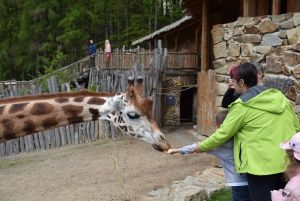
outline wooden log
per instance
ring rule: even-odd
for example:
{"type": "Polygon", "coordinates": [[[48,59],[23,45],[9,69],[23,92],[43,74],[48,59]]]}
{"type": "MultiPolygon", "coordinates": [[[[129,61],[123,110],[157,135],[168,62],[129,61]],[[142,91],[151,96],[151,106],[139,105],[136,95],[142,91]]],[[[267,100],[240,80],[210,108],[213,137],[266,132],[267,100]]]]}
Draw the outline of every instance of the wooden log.
{"type": "Polygon", "coordinates": [[[256,0],[244,0],[243,3],[243,17],[252,17],[256,16],[256,0]]]}
{"type": "Polygon", "coordinates": [[[273,0],[272,3],[272,15],[279,15],[280,14],[281,6],[281,0],[273,0]]]}
{"type": "Polygon", "coordinates": [[[33,135],[35,148],[36,149],[38,150],[41,149],[39,140],[38,133],[34,133],[33,135]]]}
{"type": "Polygon", "coordinates": [[[203,0],[202,3],[202,28],[201,47],[201,71],[207,71],[209,67],[209,44],[209,23],[208,21],[209,17],[208,4],[208,0],[203,0]]]}
{"type": "MultiPolygon", "coordinates": [[[[298,11],[296,9],[296,0],[288,0],[287,3],[287,12],[293,12],[298,11]]],[[[299,2],[300,1],[297,2],[298,4],[299,2]]]]}
{"type": "Polygon", "coordinates": [[[90,128],[89,132],[90,130],[91,141],[95,141],[96,139],[95,127],[96,121],[92,121],[91,124],[90,128]]]}
{"type": "Polygon", "coordinates": [[[61,139],[61,145],[64,146],[67,144],[66,128],[67,127],[59,127],[59,129],[58,127],[61,139]]]}
{"type": "Polygon", "coordinates": [[[69,128],[70,130],[71,144],[75,144],[75,130],[74,132],[75,128],[75,125],[73,124],[71,124],[69,128]]]}
{"type": "Polygon", "coordinates": [[[56,146],[55,132],[54,129],[50,129],[49,131],[50,135],[50,138],[51,148],[57,147],[56,146]]]}
{"type": "Polygon", "coordinates": [[[55,140],[56,147],[61,147],[61,139],[60,135],[59,128],[54,128],[54,132],[55,140]]]}
{"type": "Polygon", "coordinates": [[[5,152],[6,148],[5,146],[7,145],[5,143],[1,143],[0,146],[0,156],[2,157],[6,156],[6,150],[5,152]]]}
{"type": "Polygon", "coordinates": [[[71,136],[70,129],[70,125],[67,125],[66,128],[67,144],[72,144],[71,136]]]}
{"type": "Polygon", "coordinates": [[[74,143],[76,144],[79,144],[79,139],[80,141],[79,136],[80,124],[76,123],[78,124],[75,124],[74,129],[74,141],[75,139],[74,143]]]}
{"type": "Polygon", "coordinates": [[[47,130],[42,133],[44,133],[45,141],[45,145],[46,149],[50,149],[51,147],[50,131],[48,130],[47,130]]]}
{"type": "Polygon", "coordinates": [[[25,142],[24,137],[20,137],[19,140],[20,138],[20,150],[21,154],[23,152],[25,152],[25,142]]]}
{"type": "Polygon", "coordinates": [[[40,148],[43,150],[47,149],[46,148],[45,139],[44,133],[40,132],[39,131],[38,136],[40,144],[40,148]]]}

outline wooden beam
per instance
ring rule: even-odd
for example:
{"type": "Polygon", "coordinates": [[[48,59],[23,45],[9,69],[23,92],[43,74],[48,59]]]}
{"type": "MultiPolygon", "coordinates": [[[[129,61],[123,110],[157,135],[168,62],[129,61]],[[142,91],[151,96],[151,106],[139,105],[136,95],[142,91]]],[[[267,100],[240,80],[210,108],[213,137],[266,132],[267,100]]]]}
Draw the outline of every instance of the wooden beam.
{"type": "Polygon", "coordinates": [[[296,10],[295,11],[296,5],[296,0],[288,0],[287,3],[287,12],[295,12],[296,10]]]}
{"type": "Polygon", "coordinates": [[[252,17],[256,16],[256,0],[243,0],[243,17],[252,17]]]}
{"type": "Polygon", "coordinates": [[[194,39],[194,49],[197,53],[199,49],[198,42],[199,44],[199,39],[198,34],[199,36],[199,29],[197,25],[194,33],[195,34],[194,39]]]}
{"type": "Polygon", "coordinates": [[[259,0],[259,2],[256,6],[256,12],[257,16],[259,16],[268,15],[269,13],[269,0],[259,0]]]}
{"type": "Polygon", "coordinates": [[[208,7],[208,0],[203,0],[202,3],[202,24],[201,43],[201,71],[207,71],[209,68],[209,48],[208,44],[209,40],[209,33],[210,33],[209,29],[209,25],[208,18],[209,20],[208,14],[209,16],[208,7]]]}
{"type": "Polygon", "coordinates": [[[273,0],[272,3],[272,15],[279,15],[280,14],[281,6],[281,0],[273,0]]]}

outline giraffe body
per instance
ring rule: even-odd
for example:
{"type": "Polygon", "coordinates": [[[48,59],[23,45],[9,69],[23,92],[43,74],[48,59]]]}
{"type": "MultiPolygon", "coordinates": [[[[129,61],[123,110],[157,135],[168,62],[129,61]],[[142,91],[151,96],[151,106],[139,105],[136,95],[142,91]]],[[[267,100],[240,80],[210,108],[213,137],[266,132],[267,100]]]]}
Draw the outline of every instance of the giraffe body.
{"type": "Polygon", "coordinates": [[[118,128],[126,134],[152,144],[154,148],[160,151],[167,150],[170,146],[165,140],[164,135],[157,126],[151,115],[152,105],[152,101],[146,98],[145,99],[138,95],[132,87],[131,95],[125,94],[116,95],[108,93],[102,93],[83,91],[75,93],[62,93],[11,98],[0,100],[0,143],[12,139],[32,134],[41,131],[53,128],[81,122],[101,119],[110,121],[118,128]]]}

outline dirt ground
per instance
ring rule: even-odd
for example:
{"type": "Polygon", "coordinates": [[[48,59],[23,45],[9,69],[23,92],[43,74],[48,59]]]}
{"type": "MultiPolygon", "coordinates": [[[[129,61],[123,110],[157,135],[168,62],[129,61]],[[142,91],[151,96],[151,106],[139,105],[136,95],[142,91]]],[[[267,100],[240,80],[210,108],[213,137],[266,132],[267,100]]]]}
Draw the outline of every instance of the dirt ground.
{"type": "MultiPolygon", "coordinates": [[[[172,156],[156,151],[149,145],[144,143],[124,136],[113,141],[111,140],[100,141],[90,144],[73,145],[46,151],[39,151],[32,153],[21,154],[0,159],[0,201],[101,201],[116,201],[120,200],[133,201],[140,201],[142,197],[152,190],[177,180],[181,180],[186,177],[213,165],[215,161],[213,157],[205,154],[181,155],[172,156]]],[[[187,131],[192,128],[163,129],[167,138],[173,147],[181,146],[193,142],[192,136],[187,131]]]]}

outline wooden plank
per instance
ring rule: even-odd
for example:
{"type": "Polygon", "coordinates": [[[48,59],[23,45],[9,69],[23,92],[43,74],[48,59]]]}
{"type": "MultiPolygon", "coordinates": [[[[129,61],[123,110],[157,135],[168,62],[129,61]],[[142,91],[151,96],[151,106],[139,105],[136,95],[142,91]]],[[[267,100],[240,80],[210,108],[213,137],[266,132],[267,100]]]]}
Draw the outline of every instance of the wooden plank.
{"type": "Polygon", "coordinates": [[[259,16],[268,15],[269,13],[268,14],[269,10],[269,0],[259,0],[259,3],[256,4],[256,11],[257,9],[256,15],[259,16]]]}
{"type": "MultiPolygon", "coordinates": [[[[287,12],[296,12],[297,10],[296,9],[296,0],[288,0],[287,3],[287,12]]],[[[300,1],[297,2],[298,4],[299,2],[300,1]]]]}
{"type": "Polygon", "coordinates": [[[207,71],[209,67],[209,45],[208,47],[209,39],[209,32],[210,32],[209,28],[209,24],[208,20],[209,16],[208,5],[208,0],[203,0],[202,3],[202,24],[201,49],[201,71],[207,71]]]}
{"type": "Polygon", "coordinates": [[[45,137],[43,132],[39,132],[38,135],[39,140],[40,144],[40,148],[43,150],[47,149],[46,148],[45,137]]]}
{"type": "Polygon", "coordinates": [[[20,138],[20,152],[25,152],[25,142],[24,137],[20,137],[19,140],[20,138]]]}
{"type": "Polygon", "coordinates": [[[42,133],[44,133],[45,141],[45,145],[46,149],[50,149],[51,147],[50,132],[51,131],[47,130],[42,133]]]}
{"type": "Polygon", "coordinates": [[[34,141],[35,149],[39,149],[37,150],[41,149],[39,140],[38,133],[34,133],[33,135],[34,141]]]}
{"type": "Polygon", "coordinates": [[[256,0],[244,0],[243,3],[243,17],[254,17],[256,14],[256,0]]]}
{"type": "Polygon", "coordinates": [[[60,135],[59,128],[55,128],[53,129],[54,131],[55,143],[56,147],[61,147],[61,140],[60,135]]]}
{"type": "Polygon", "coordinates": [[[79,137],[79,133],[80,125],[78,122],[76,125],[75,123],[74,130],[74,142],[75,144],[79,144],[79,139],[80,141],[79,137]]]}
{"type": "Polygon", "coordinates": [[[96,139],[95,127],[96,121],[92,121],[91,123],[90,130],[91,141],[95,141],[96,139]]]}
{"type": "Polygon", "coordinates": [[[272,15],[279,15],[280,14],[281,6],[281,0],[273,0],[272,3],[272,15]]]}
{"type": "Polygon", "coordinates": [[[5,148],[6,144],[5,143],[1,143],[0,146],[0,156],[2,157],[6,156],[6,151],[5,153],[6,147],[5,148]]]}
{"type": "Polygon", "coordinates": [[[71,144],[75,144],[75,133],[74,129],[75,125],[73,124],[72,123],[69,127],[71,140],[71,144]]]}
{"type": "Polygon", "coordinates": [[[59,127],[59,129],[58,127],[61,139],[61,145],[64,146],[67,144],[67,138],[66,131],[66,127],[59,127]]]}

